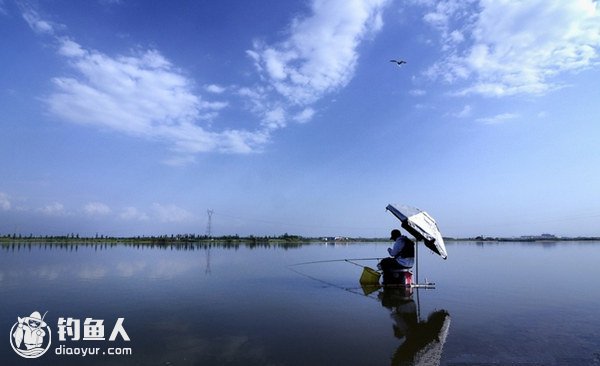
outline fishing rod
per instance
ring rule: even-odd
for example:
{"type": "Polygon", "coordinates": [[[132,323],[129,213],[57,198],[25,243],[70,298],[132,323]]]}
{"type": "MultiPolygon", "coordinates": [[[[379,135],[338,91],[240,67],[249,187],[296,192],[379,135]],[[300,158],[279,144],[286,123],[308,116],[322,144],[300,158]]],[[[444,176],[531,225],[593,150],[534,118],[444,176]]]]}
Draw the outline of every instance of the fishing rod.
{"type": "Polygon", "coordinates": [[[295,266],[313,264],[324,263],[343,262],[347,262],[358,265],[358,266],[365,267],[352,262],[352,261],[369,260],[380,260],[384,258],[350,258],[348,259],[340,259],[328,260],[324,260],[305,262],[288,265],[288,267],[292,267],[295,266]]]}
{"type": "MultiPolygon", "coordinates": [[[[326,263],[345,262],[355,265],[362,268],[370,268],[354,262],[352,261],[369,260],[380,260],[384,258],[351,258],[349,259],[341,259],[325,260],[305,262],[288,265],[287,267],[291,270],[298,273],[298,271],[294,270],[292,267],[303,265],[314,264],[326,263]]],[[[416,282],[409,286],[413,288],[435,289],[435,283],[428,282],[426,278],[426,283],[422,284],[418,282],[418,259],[415,257],[416,261],[415,266],[416,278],[416,282]]],[[[381,270],[375,272],[382,274],[381,270]]],[[[416,251],[417,244],[416,242],[415,247],[416,251]]],[[[417,252],[415,256],[417,257],[417,252]]]]}

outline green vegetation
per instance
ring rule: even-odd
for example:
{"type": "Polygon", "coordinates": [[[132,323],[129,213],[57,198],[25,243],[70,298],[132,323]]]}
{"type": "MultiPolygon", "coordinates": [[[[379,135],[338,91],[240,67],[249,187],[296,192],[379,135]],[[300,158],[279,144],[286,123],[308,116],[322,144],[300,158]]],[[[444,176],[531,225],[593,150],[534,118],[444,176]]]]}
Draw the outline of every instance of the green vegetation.
{"type": "MultiPolygon", "coordinates": [[[[35,236],[31,234],[26,236],[19,234],[0,234],[0,244],[23,243],[56,244],[122,244],[159,246],[164,245],[183,245],[187,244],[218,245],[227,244],[253,246],[260,246],[281,245],[290,247],[313,243],[387,242],[389,238],[315,237],[305,237],[286,233],[278,236],[248,236],[230,235],[209,237],[205,235],[189,234],[177,234],[153,236],[118,237],[101,235],[97,234],[93,237],[81,236],[75,233],[70,234],[57,236],[41,235],[35,236]]],[[[540,236],[500,237],[481,236],[464,238],[457,238],[445,237],[444,241],[505,242],[548,242],[571,241],[600,241],[600,237],[557,237],[552,235],[544,234],[540,236]]]]}
{"type": "Polygon", "coordinates": [[[112,243],[154,245],[192,244],[229,243],[250,245],[263,244],[271,244],[275,245],[280,244],[304,244],[316,242],[352,242],[381,241],[386,239],[376,238],[360,238],[306,237],[286,233],[278,236],[250,236],[242,237],[238,235],[230,235],[209,237],[205,235],[187,234],[177,234],[153,236],[117,237],[101,235],[96,235],[92,237],[81,236],[72,232],[71,234],[56,236],[35,236],[31,234],[27,236],[19,234],[10,234],[0,235],[0,243],[11,243],[15,242],[32,243],[62,243],[67,244],[71,243],[75,244],[112,243]]]}

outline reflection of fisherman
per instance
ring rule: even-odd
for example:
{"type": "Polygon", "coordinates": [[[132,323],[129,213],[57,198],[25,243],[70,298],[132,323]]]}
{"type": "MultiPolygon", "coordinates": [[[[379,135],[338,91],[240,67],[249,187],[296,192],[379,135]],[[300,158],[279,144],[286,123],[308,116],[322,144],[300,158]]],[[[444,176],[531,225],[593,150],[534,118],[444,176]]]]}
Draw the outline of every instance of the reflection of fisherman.
{"type": "Polygon", "coordinates": [[[391,231],[390,240],[394,240],[393,248],[388,248],[388,252],[391,257],[382,259],[379,264],[380,268],[385,272],[398,269],[408,269],[413,267],[415,254],[415,246],[414,242],[405,236],[401,235],[400,230],[396,229],[391,231]]]}
{"type": "Polygon", "coordinates": [[[22,341],[28,350],[42,347],[43,340],[46,334],[44,328],[47,326],[39,312],[35,311],[28,317],[22,318],[18,317],[18,326],[12,335],[15,341],[17,348],[21,347],[22,341]]]}
{"type": "Polygon", "coordinates": [[[393,328],[395,337],[399,338],[403,338],[410,334],[410,330],[414,328],[418,323],[417,308],[415,302],[412,298],[412,288],[385,288],[378,296],[381,301],[382,305],[391,311],[391,317],[394,321],[393,328]]]}
{"type": "Polygon", "coordinates": [[[395,366],[416,365],[440,365],[443,345],[447,336],[449,325],[449,313],[445,310],[438,310],[431,313],[425,322],[420,320],[415,302],[412,298],[412,288],[392,288],[386,287],[378,296],[383,306],[390,310],[393,321],[394,336],[402,341],[392,356],[391,365],[395,366]]]}

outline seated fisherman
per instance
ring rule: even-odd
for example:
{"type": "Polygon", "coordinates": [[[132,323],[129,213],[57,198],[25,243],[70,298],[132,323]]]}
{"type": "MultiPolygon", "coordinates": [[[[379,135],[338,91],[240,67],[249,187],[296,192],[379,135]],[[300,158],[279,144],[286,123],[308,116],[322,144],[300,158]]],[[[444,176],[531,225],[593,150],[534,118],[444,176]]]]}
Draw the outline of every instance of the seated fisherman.
{"type": "Polygon", "coordinates": [[[412,240],[401,234],[400,230],[395,229],[391,231],[390,240],[394,240],[393,248],[388,248],[388,252],[391,257],[382,259],[379,264],[379,268],[385,272],[400,269],[408,269],[412,268],[414,264],[415,248],[415,244],[412,240]]]}

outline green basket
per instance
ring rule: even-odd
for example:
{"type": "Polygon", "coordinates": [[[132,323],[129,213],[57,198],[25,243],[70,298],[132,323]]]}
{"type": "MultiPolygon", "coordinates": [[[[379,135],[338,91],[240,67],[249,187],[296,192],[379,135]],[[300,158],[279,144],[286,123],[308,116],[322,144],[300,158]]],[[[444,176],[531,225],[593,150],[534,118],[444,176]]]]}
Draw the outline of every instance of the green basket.
{"type": "Polygon", "coordinates": [[[364,267],[359,281],[361,285],[379,285],[379,282],[381,274],[375,270],[371,268],[367,267],[364,267]]]}

